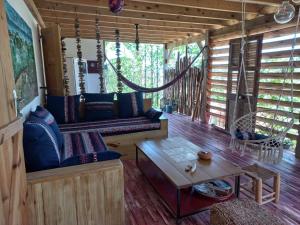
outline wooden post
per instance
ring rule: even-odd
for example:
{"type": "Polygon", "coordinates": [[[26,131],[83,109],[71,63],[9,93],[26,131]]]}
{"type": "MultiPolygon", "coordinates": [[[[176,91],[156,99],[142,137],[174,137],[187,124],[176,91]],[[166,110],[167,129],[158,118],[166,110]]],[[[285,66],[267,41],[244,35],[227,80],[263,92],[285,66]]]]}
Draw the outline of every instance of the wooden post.
{"type": "Polygon", "coordinates": [[[296,158],[300,159],[300,129],[298,129],[297,144],[296,145],[295,152],[295,156],[296,158]]]}
{"type": "Polygon", "coordinates": [[[280,174],[279,173],[275,175],[274,178],[274,182],[273,187],[275,194],[275,198],[274,202],[277,203],[279,202],[280,190],[280,179],[281,181],[280,176],[280,174]]]}
{"type": "Polygon", "coordinates": [[[263,185],[262,182],[262,178],[261,180],[260,178],[256,180],[256,189],[255,198],[256,202],[260,205],[262,204],[262,189],[263,185]]]}
{"type": "MultiPolygon", "coordinates": [[[[204,51],[204,64],[203,79],[203,83],[201,92],[200,111],[200,120],[205,123],[208,123],[206,114],[207,110],[206,111],[207,105],[207,85],[208,81],[209,65],[209,61],[210,53],[209,48],[208,49],[204,51]]],[[[208,31],[207,30],[205,37],[205,45],[209,46],[210,36],[208,31]]]]}
{"type": "Polygon", "coordinates": [[[64,77],[62,56],[61,45],[61,30],[59,25],[53,24],[52,26],[42,29],[43,47],[44,57],[45,63],[46,84],[47,88],[47,94],[54,95],[63,96],[65,92],[64,87],[64,77]]]}
{"type": "Polygon", "coordinates": [[[16,119],[16,106],[14,103],[13,91],[15,88],[13,66],[10,45],[10,38],[8,32],[6,13],[3,0],[0,0],[0,63],[0,126],[0,196],[0,225],[27,225],[26,201],[27,185],[26,178],[25,163],[23,154],[22,135],[22,127],[16,119]],[[17,121],[17,127],[15,122],[13,121],[17,121]]]}

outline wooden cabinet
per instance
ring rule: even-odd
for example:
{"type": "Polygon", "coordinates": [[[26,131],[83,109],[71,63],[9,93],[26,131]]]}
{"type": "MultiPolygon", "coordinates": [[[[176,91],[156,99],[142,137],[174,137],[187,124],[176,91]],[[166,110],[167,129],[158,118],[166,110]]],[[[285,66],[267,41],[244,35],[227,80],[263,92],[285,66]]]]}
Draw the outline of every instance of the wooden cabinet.
{"type": "Polygon", "coordinates": [[[43,49],[44,57],[45,71],[47,91],[48,95],[60,95],[60,96],[64,95],[64,83],[63,64],[62,60],[61,41],[61,29],[58,24],[54,24],[46,28],[42,29],[42,35],[43,49]]]}

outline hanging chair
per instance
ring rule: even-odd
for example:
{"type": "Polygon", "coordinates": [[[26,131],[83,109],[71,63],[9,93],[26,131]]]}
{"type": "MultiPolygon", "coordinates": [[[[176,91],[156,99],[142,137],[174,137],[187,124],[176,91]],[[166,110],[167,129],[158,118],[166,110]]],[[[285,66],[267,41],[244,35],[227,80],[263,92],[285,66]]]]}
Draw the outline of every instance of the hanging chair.
{"type": "MultiPolygon", "coordinates": [[[[283,156],[283,143],[287,133],[292,127],[294,123],[293,102],[293,84],[294,62],[294,52],[296,44],[300,14],[300,10],[299,13],[295,33],[292,45],[291,55],[289,61],[288,67],[285,68],[284,79],[280,96],[277,102],[276,110],[265,110],[252,112],[250,98],[248,95],[247,97],[249,109],[249,113],[241,117],[236,119],[236,112],[238,99],[238,95],[237,93],[236,98],[233,116],[233,123],[230,127],[231,140],[230,145],[232,151],[239,151],[243,156],[248,148],[251,152],[255,150],[257,151],[258,160],[261,161],[273,163],[279,163],[283,156]],[[290,73],[291,85],[291,112],[280,111],[279,108],[287,78],[290,73]]],[[[243,0],[243,10],[242,14],[243,18],[242,23],[242,42],[241,53],[240,78],[237,85],[237,90],[239,90],[240,85],[240,81],[243,77],[245,81],[246,90],[248,90],[244,57],[244,48],[246,43],[244,39],[246,35],[245,28],[245,0],[243,0]]]]}
{"type": "Polygon", "coordinates": [[[279,114],[277,110],[265,110],[261,111],[252,112],[239,118],[231,125],[230,130],[231,137],[232,137],[230,145],[233,150],[237,150],[241,152],[242,156],[248,148],[249,152],[256,150],[257,152],[258,160],[273,163],[279,163],[283,156],[283,143],[287,133],[292,127],[294,123],[294,118],[293,113],[286,112],[282,112],[279,114]],[[256,118],[261,118],[261,120],[257,121],[256,118]],[[276,124],[272,123],[276,120],[276,124]]]}

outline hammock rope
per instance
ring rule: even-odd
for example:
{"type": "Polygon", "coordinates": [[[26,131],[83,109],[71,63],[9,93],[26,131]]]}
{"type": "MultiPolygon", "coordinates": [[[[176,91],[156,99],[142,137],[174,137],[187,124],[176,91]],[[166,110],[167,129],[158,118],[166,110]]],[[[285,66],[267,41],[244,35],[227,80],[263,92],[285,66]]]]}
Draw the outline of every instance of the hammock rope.
{"type": "Polygon", "coordinates": [[[192,60],[190,64],[188,64],[186,68],[178,75],[172,80],[169,82],[159,87],[151,88],[147,88],[136,84],[127,79],[123,74],[117,70],[117,69],[111,62],[106,56],[106,58],[109,64],[120,79],[124,84],[136,91],[140,91],[142,92],[149,93],[158,92],[163,90],[173,85],[178,81],[183,78],[191,67],[200,56],[205,49],[209,47],[208,46],[204,46],[194,59],[192,60]]]}

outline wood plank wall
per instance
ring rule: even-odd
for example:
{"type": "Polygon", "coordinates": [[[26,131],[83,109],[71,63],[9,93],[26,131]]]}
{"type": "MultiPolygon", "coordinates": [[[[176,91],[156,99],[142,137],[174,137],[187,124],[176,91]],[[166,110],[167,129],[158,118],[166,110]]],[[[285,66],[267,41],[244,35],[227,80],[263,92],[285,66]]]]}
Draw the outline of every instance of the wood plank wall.
{"type": "MultiPolygon", "coordinates": [[[[26,178],[24,161],[22,143],[22,130],[15,135],[5,140],[3,144],[0,145],[0,218],[0,225],[26,225],[26,210],[25,206],[26,198],[26,178]]],[[[0,129],[6,126],[16,119],[13,95],[14,83],[13,69],[12,64],[9,37],[7,26],[6,14],[4,7],[4,0],[0,0],[0,80],[0,129]]]]}
{"type": "Polygon", "coordinates": [[[226,109],[227,93],[227,80],[228,72],[229,50],[229,41],[211,41],[211,54],[209,62],[208,87],[207,85],[208,99],[206,109],[211,121],[221,128],[225,128],[226,109]]]}

